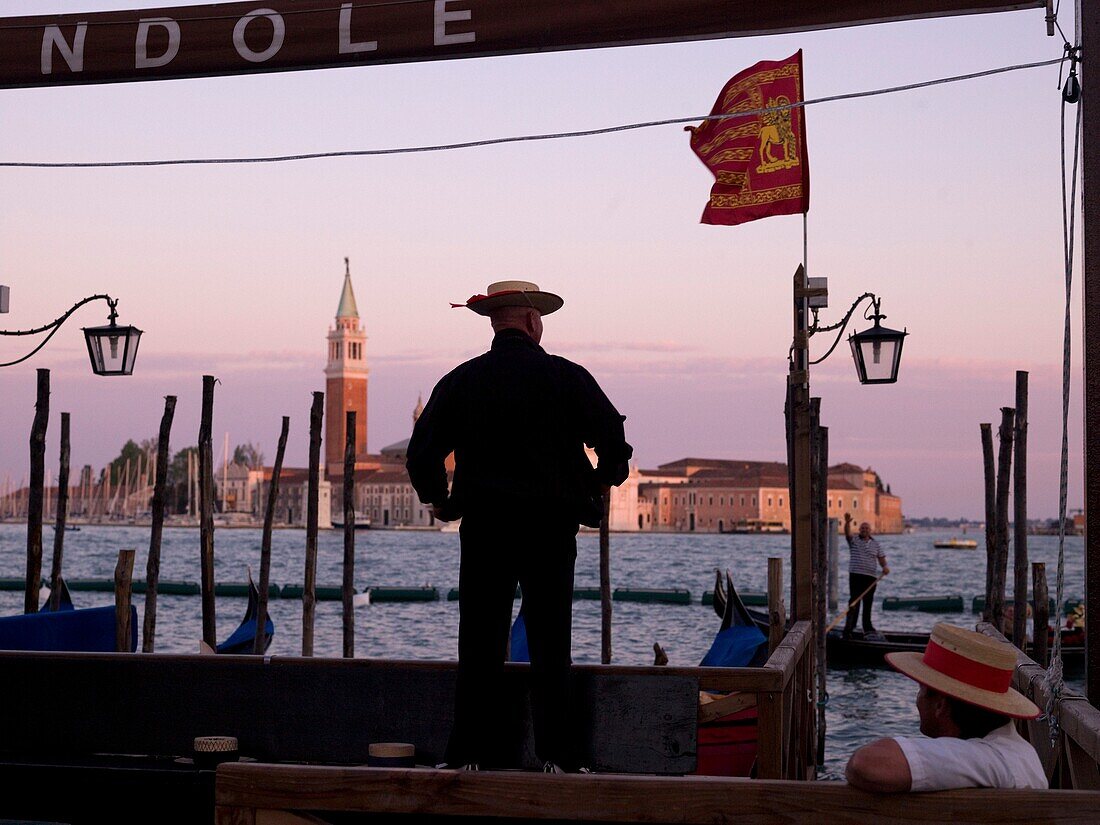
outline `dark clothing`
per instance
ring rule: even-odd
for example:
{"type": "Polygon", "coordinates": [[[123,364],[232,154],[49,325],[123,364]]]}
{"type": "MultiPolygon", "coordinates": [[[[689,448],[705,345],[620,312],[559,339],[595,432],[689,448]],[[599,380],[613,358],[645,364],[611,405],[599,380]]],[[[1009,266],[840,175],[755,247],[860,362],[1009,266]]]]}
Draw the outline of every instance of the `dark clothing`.
{"type": "Polygon", "coordinates": [[[872,587],[876,581],[876,576],[850,573],[850,587],[849,604],[870,586],[870,590],[863,598],[861,604],[850,608],[846,620],[844,633],[850,634],[854,629],[858,614],[862,605],[862,627],[865,634],[874,630],[871,617],[874,596],[877,585],[872,587]]]}
{"type": "Polygon", "coordinates": [[[507,704],[501,689],[505,652],[517,583],[522,587],[524,616],[532,668],[531,689],[532,710],[538,758],[569,768],[577,766],[569,743],[568,678],[570,663],[572,594],[577,525],[576,521],[541,523],[530,520],[521,512],[498,518],[465,517],[461,526],[459,665],[455,707],[455,722],[446,756],[447,763],[458,765],[474,762],[492,766],[508,758],[509,749],[500,709],[507,704]]]}
{"type": "Polygon", "coordinates": [[[522,587],[532,673],[532,700],[536,750],[540,759],[568,766],[575,764],[568,746],[568,673],[570,662],[572,589],[578,522],[596,526],[602,511],[602,488],[625,480],[632,451],[624,436],[623,420],[586,369],[561,357],[549,355],[521,330],[507,329],[496,334],[489,352],[462,364],[439,381],[415,426],[408,447],[407,470],[421,501],[441,507],[449,519],[461,517],[459,667],[454,723],[446,761],[453,764],[489,761],[499,738],[500,687],[516,583],[522,587]],[[456,464],[449,495],[445,459],[453,451],[456,464]],[[583,448],[587,444],[597,453],[598,467],[593,469],[583,448]]]}
{"type": "Polygon", "coordinates": [[[439,381],[415,426],[408,447],[407,469],[421,502],[443,506],[454,519],[473,509],[497,514],[525,507],[556,514],[569,513],[588,523],[602,486],[619,484],[625,479],[632,450],[625,441],[622,418],[586,369],[561,357],[549,355],[522,331],[507,328],[495,336],[490,351],[461,365],[439,381]],[[455,457],[454,477],[449,497],[444,460],[453,450],[455,457]],[[593,447],[600,461],[594,471],[585,453],[584,444],[593,447]]]}

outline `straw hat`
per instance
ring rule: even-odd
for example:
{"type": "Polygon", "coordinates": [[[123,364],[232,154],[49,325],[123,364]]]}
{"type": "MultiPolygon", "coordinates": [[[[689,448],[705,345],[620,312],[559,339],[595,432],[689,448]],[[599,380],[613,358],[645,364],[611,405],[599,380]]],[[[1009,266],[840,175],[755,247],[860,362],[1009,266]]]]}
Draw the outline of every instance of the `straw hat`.
{"type": "Polygon", "coordinates": [[[921,684],[961,701],[1013,718],[1036,718],[1040,712],[1037,706],[1010,686],[1016,663],[1015,648],[980,633],[940,622],[934,626],[924,653],[908,652],[887,653],[885,658],[892,667],[921,684]]]}
{"type": "Polygon", "coordinates": [[[528,281],[510,280],[493,283],[488,286],[485,294],[473,295],[466,303],[451,304],[452,308],[466,307],[481,315],[487,315],[494,310],[503,307],[514,306],[535,308],[541,315],[547,315],[561,308],[564,302],[562,298],[554,294],[541,291],[537,285],[528,281]]]}

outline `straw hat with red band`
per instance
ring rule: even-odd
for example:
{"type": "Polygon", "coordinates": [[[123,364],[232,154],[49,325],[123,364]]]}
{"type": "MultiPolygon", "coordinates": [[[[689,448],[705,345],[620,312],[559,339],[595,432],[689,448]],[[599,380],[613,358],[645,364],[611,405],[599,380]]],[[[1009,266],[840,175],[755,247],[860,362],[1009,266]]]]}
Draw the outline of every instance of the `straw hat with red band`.
{"type": "Polygon", "coordinates": [[[1010,645],[974,631],[939,622],[933,629],[924,653],[906,652],[887,653],[885,658],[892,667],[921,684],[961,701],[1013,718],[1033,719],[1041,713],[1036,705],[1010,686],[1017,661],[1015,649],[1010,645]]]}
{"type": "Polygon", "coordinates": [[[513,280],[497,282],[489,285],[485,294],[473,295],[466,303],[451,304],[452,308],[466,307],[481,315],[487,315],[494,310],[504,307],[513,306],[534,308],[542,315],[547,315],[561,308],[564,303],[562,298],[554,294],[541,291],[535,283],[513,280]]]}

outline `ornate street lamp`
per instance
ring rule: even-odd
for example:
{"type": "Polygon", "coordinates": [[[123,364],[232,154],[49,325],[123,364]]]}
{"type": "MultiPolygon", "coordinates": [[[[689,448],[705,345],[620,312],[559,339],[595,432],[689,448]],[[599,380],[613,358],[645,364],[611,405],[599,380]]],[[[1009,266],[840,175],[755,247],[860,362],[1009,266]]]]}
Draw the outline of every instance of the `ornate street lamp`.
{"type": "Polygon", "coordinates": [[[13,366],[29,359],[45,346],[66,320],[80,307],[95,300],[106,300],[110,309],[109,322],[106,326],[83,328],[93,372],[99,376],[130,375],[133,370],[142,331],[134,326],[121,326],[117,324],[116,300],[105,294],[98,294],[83,299],[54,321],[36,328],[25,330],[0,330],[0,336],[25,336],[48,332],[44,339],[28,354],[11,362],[0,363],[0,367],[13,366]]]}
{"type": "Polygon", "coordinates": [[[877,384],[896,383],[904,339],[908,334],[906,330],[898,331],[881,326],[880,321],[888,316],[880,312],[881,299],[869,292],[858,297],[839,323],[828,326],[819,326],[816,308],[811,308],[813,322],[807,331],[807,335],[839,329],[837,338],[824,356],[809,363],[818,364],[825,360],[835,349],[856,308],[866,299],[870,299],[869,312],[865,312],[864,317],[874,322],[874,327],[860,332],[852,333],[848,338],[860,384],[877,384]]]}
{"type": "Polygon", "coordinates": [[[120,326],[116,324],[117,313],[115,309],[117,301],[108,300],[111,311],[108,325],[104,326],[83,328],[93,372],[98,375],[130,375],[132,372],[142,331],[134,326],[120,326]]]}
{"type": "Polygon", "coordinates": [[[859,379],[862,384],[896,383],[904,339],[908,333],[883,327],[879,323],[885,316],[878,313],[879,300],[873,299],[875,312],[873,316],[874,326],[870,329],[850,335],[849,340],[859,379]]]}

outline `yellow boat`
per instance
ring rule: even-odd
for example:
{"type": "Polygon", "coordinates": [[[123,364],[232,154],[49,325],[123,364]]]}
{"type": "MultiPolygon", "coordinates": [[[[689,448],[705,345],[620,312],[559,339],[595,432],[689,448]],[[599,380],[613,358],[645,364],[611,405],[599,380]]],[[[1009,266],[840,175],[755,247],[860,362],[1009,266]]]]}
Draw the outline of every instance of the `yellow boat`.
{"type": "Polygon", "coordinates": [[[977,549],[977,542],[974,540],[959,539],[953,538],[949,540],[936,541],[932,544],[935,548],[952,549],[977,549]]]}

